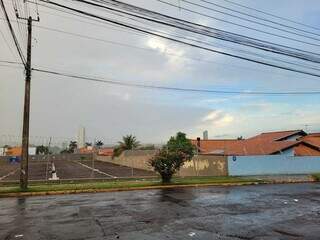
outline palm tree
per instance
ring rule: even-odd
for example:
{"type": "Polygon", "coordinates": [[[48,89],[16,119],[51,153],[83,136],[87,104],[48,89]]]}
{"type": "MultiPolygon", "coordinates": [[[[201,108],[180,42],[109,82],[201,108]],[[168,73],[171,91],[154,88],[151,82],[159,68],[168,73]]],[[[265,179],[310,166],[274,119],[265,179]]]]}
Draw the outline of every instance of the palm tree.
{"type": "Polygon", "coordinates": [[[74,153],[74,152],[77,147],[77,142],[75,141],[70,141],[69,146],[69,150],[68,148],[69,153],[74,153]]]}
{"type": "Polygon", "coordinates": [[[130,135],[123,136],[123,141],[118,142],[121,149],[124,150],[130,150],[135,149],[140,145],[139,141],[137,141],[136,137],[130,134],[130,135]]]}
{"type": "Polygon", "coordinates": [[[100,148],[105,144],[100,140],[99,140],[95,142],[95,146],[98,148],[100,148]]]}
{"type": "Polygon", "coordinates": [[[115,157],[121,155],[122,152],[126,150],[131,150],[136,149],[139,145],[140,147],[140,143],[141,142],[137,141],[136,137],[130,134],[130,135],[123,136],[122,141],[119,141],[118,144],[119,144],[118,146],[114,148],[113,157],[115,157]]]}

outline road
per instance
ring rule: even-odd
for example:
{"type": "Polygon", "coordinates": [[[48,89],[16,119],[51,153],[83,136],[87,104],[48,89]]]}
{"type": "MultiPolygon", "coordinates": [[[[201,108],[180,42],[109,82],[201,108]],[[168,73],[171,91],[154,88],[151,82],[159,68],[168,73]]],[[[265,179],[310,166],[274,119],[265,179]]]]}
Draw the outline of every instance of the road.
{"type": "Polygon", "coordinates": [[[75,240],[108,239],[149,239],[153,240],[164,239],[229,239],[270,239],[320,239],[320,184],[304,184],[263,185],[251,186],[223,187],[184,188],[121,192],[54,196],[0,199],[0,239],[71,239],[75,240]]]}

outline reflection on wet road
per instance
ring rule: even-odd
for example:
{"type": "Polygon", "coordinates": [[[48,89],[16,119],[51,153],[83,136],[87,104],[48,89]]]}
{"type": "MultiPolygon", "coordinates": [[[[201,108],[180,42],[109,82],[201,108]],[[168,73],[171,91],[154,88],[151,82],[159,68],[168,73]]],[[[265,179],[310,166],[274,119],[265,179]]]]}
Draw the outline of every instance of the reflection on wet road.
{"type": "Polygon", "coordinates": [[[23,198],[19,199],[12,198],[0,199],[0,239],[142,239],[320,239],[320,184],[286,184],[282,185],[267,185],[232,187],[183,188],[143,191],[137,191],[91,194],[23,198]]]}

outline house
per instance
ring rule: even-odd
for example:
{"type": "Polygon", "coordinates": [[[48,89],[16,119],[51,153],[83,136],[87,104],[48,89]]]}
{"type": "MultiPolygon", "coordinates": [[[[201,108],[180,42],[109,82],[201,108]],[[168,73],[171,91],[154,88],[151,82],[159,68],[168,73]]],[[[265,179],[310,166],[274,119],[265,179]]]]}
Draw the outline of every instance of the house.
{"type": "Polygon", "coordinates": [[[192,142],[198,149],[199,153],[203,154],[218,155],[239,156],[262,155],[270,155],[279,154],[291,156],[320,156],[320,133],[316,133],[308,134],[302,130],[292,130],[288,131],[266,132],[250,138],[241,140],[233,139],[202,140],[198,138],[197,140],[192,140],[192,142]]]}
{"type": "Polygon", "coordinates": [[[110,147],[108,148],[102,148],[98,150],[98,155],[101,156],[112,156],[113,154],[114,148],[110,148],[110,147]]]}
{"type": "MultiPolygon", "coordinates": [[[[5,154],[3,155],[8,156],[21,156],[22,154],[22,147],[9,147],[5,148],[5,154]]],[[[36,147],[29,147],[28,151],[29,155],[35,155],[36,153],[36,147]]]]}

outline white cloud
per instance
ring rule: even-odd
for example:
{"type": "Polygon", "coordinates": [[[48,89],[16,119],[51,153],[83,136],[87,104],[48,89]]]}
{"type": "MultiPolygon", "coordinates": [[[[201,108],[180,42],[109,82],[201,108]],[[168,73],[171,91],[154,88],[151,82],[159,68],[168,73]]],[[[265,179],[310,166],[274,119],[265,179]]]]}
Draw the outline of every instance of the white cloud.
{"type": "Polygon", "coordinates": [[[202,118],[202,122],[209,127],[218,127],[216,126],[222,127],[227,126],[234,121],[234,117],[231,115],[220,110],[216,110],[209,112],[207,115],[202,118]]]}
{"type": "Polygon", "coordinates": [[[185,54],[185,51],[181,49],[179,49],[168,44],[167,41],[158,38],[152,37],[150,38],[149,38],[146,44],[149,47],[155,50],[156,50],[161,54],[165,56],[168,60],[169,64],[175,67],[181,67],[186,61],[186,59],[182,58],[185,54]]]}

